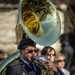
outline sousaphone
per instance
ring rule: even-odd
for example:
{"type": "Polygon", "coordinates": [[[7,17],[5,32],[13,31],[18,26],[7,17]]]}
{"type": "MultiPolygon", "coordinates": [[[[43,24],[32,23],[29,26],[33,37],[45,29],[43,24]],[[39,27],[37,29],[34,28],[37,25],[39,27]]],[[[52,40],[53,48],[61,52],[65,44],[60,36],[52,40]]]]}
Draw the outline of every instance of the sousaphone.
{"type": "MultiPolygon", "coordinates": [[[[18,22],[16,26],[16,32],[17,42],[15,43],[19,44],[20,40],[25,38],[29,38],[33,40],[35,42],[40,45],[47,46],[49,46],[55,43],[57,40],[60,34],[61,26],[60,20],[58,12],[53,3],[49,0],[20,0],[19,5],[19,9],[18,22]]],[[[0,71],[1,75],[4,75],[2,74],[6,72],[4,71],[7,65],[11,62],[16,58],[20,55],[19,54],[18,49],[16,52],[5,59],[0,65],[0,71]]]]}

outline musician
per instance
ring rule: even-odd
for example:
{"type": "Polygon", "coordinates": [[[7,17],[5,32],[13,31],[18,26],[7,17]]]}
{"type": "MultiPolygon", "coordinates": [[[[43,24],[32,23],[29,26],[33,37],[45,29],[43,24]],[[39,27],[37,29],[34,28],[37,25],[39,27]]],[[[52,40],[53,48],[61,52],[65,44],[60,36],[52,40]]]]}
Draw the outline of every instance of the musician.
{"type": "MultiPolygon", "coordinates": [[[[6,74],[4,75],[43,75],[42,72],[41,68],[39,67],[41,66],[39,66],[31,60],[32,55],[33,56],[37,56],[37,52],[36,45],[31,39],[25,39],[21,40],[18,46],[18,47],[20,54],[20,58],[19,58],[8,65],[6,69],[6,74]]],[[[49,65],[49,69],[52,69],[50,68],[54,69],[55,75],[62,75],[60,71],[53,66],[51,68],[49,65]]],[[[47,64],[52,64],[50,63],[49,63],[47,64]]]]}

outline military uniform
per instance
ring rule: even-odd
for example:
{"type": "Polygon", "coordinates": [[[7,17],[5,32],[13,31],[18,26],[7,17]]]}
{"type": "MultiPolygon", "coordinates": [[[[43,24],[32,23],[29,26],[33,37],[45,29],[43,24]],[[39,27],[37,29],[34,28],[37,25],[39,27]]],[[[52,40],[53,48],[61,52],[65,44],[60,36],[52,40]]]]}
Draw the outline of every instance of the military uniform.
{"type": "MultiPolygon", "coordinates": [[[[17,59],[17,60],[9,64],[6,69],[6,74],[4,75],[43,75],[41,71],[42,71],[40,67],[39,66],[35,64],[36,70],[35,70],[31,68],[25,63],[20,59],[17,59]]],[[[58,73],[54,73],[54,75],[64,75],[64,74],[60,69],[58,73]]]]}
{"type": "Polygon", "coordinates": [[[20,59],[17,60],[8,65],[6,70],[6,74],[4,75],[41,75],[41,70],[39,66],[35,64],[36,68],[36,72],[34,69],[32,69],[25,63],[20,59]]]}

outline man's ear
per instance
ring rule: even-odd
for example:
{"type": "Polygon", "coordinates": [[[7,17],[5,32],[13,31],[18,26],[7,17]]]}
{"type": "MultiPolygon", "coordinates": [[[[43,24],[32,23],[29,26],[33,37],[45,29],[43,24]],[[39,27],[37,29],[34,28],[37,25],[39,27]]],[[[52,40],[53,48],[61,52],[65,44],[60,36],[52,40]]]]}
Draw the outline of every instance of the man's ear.
{"type": "Polygon", "coordinates": [[[23,51],[22,50],[18,51],[20,52],[21,55],[23,51]]]}

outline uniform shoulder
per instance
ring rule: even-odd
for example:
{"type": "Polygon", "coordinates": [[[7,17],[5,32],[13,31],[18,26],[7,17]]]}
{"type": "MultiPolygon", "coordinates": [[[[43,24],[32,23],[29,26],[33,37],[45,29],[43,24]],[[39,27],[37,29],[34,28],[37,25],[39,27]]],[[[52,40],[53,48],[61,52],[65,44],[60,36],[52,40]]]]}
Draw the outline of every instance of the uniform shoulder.
{"type": "Polygon", "coordinates": [[[17,59],[15,60],[8,64],[10,65],[7,66],[14,66],[19,64],[19,59],[17,59]]]}
{"type": "MultiPolygon", "coordinates": [[[[19,63],[19,59],[15,59],[6,66],[5,67],[0,74],[0,75],[4,75],[6,71],[6,70],[8,67],[12,67],[13,68],[19,65],[16,65],[19,63]]],[[[10,69],[11,68],[9,68],[9,69],[10,69]]]]}

